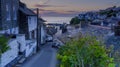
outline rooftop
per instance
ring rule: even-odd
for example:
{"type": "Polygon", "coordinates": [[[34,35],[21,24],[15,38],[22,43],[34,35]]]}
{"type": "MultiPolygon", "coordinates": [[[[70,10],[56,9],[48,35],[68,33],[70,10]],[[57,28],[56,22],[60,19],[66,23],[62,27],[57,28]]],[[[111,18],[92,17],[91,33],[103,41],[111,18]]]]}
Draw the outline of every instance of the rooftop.
{"type": "Polygon", "coordinates": [[[20,5],[19,10],[23,12],[24,14],[28,15],[32,15],[32,16],[36,15],[33,11],[26,7],[26,5],[24,3],[20,2],[20,5]]]}

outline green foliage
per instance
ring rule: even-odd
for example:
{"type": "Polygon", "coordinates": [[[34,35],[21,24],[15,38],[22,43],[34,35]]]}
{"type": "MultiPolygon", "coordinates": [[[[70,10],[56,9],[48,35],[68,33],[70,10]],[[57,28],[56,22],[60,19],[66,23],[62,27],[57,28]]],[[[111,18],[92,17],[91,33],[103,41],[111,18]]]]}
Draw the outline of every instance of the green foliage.
{"type": "Polygon", "coordinates": [[[115,64],[113,63],[111,63],[107,66],[110,67],[115,67],[115,64]]]}
{"type": "Polygon", "coordinates": [[[107,15],[107,17],[112,17],[112,16],[116,17],[116,13],[118,13],[112,10],[108,11],[102,11],[98,13],[102,15],[107,15]]]}
{"type": "Polygon", "coordinates": [[[0,28],[1,31],[3,29],[1,28],[0,28]]]}
{"type": "Polygon", "coordinates": [[[71,19],[70,24],[74,24],[73,25],[81,23],[80,22],[80,21],[78,17],[75,17],[71,19]]]}
{"type": "Polygon", "coordinates": [[[107,51],[105,47],[104,45],[103,47],[103,43],[102,45],[98,40],[97,41],[95,37],[85,36],[87,37],[83,37],[78,40],[73,40],[69,42],[61,48],[60,49],[58,56],[58,59],[61,60],[61,64],[60,67],[107,67],[111,66],[113,67],[115,66],[110,64],[114,64],[113,61],[115,59],[108,57],[107,51]]]}
{"type": "Polygon", "coordinates": [[[4,53],[5,52],[9,49],[9,46],[7,44],[8,40],[9,39],[3,36],[1,36],[0,39],[0,54],[4,53]]]}

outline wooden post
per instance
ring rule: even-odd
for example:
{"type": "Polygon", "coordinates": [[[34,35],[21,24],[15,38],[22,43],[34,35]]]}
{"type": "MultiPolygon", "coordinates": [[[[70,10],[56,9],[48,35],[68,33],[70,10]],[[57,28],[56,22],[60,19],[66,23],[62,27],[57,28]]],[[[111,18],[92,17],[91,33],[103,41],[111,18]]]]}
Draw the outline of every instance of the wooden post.
{"type": "Polygon", "coordinates": [[[40,42],[39,37],[39,9],[37,7],[36,11],[37,9],[37,38],[36,36],[37,42],[37,53],[40,49],[40,45],[39,40],[40,42]]]}

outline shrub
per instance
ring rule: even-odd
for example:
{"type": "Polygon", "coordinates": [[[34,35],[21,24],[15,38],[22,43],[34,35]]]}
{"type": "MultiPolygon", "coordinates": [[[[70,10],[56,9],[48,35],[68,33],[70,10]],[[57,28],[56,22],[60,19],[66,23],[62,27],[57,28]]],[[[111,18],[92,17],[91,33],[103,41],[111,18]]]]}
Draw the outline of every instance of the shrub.
{"type": "Polygon", "coordinates": [[[71,19],[70,24],[74,24],[73,25],[81,23],[80,22],[80,21],[78,17],[75,17],[71,19]]]}
{"type": "Polygon", "coordinates": [[[61,48],[60,49],[58,57],[61,62],[61,67],[114,67],[113,58],[108,57],[107,50],[104,45],[105,44],[103,44],[100,42],[94,37],[86,36],[87,37],[83,37],[78,40],[73,40],[69,42],[61,48]]]}
{"type": "Polygon", "coordinates": [[[9,39],[3,36],[1,36],[0,39],[0,54],[4,53],[5,52],[9,49],[9,46],[7,44],[8,40],[9,39]]]}

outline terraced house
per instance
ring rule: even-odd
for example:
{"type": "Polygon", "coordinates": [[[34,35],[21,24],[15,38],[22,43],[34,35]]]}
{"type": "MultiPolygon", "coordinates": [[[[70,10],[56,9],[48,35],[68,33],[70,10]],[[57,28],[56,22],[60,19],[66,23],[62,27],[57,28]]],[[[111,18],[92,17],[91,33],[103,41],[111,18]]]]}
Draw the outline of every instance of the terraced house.
{"type": "MultiPolygon", "coordinates": [[[[0,0],[0,67],[15,67],[16,63],[23,63],[26,59],[27,58],[36,53],[36,48],[38,47],[37,44],[37,28],[38,28],[37,26],[38,18],[36,13],[35,13],[30,9],[26,6],[27,5],[23,3],[19,0],[0,0]],[[2,49],[4,49],[3,44],[7,44],[6,45],[5,50],[7,46],[8,47],[10,48],[5,51],[1,53],[2,49]],[[8,40],[4,43],[2,42],[4,42],[3,37],[7,39],[8,40]]],[[[46,38],[45,29],[45,24],[42,22],[46,22],[44,20],[40,19],[39,22],[39,40],[41,40],[39,45],[45,43],[45,36],[46,38]]]]}
{"type": "MultiPolygon", "coordinates": [[[[30,32],[34,30],[36,30],[36,26],[36,25],[34,25],[32,24],[34,24],[34,21],[30,20],[30,19],[34,19],[34,17],[33,16],[29,16],[29,21],[27,18],[28,18],[28,15],[29,14],[31,15],[32,14],[36,15],[35,14],[27,8],[25,6],[25,10],[23,6],[23,8],[19,5],[21,4],[19,0],[0,0],[0,37],[5,36],[3,37],[8,38],[8,42],[7,40],[6,45],[10,48],[8,49],[3,53],[0,56],[0,67],[13,67],[13,65],[14,65],[18,62],[23,58],[25,58],[32,54],[32,53],[36,51],[35,48],[36,50],[36,41],[31,39],[35,39],[35,37],[36,33],[35,33],[29,37],[29,41],[27,38],[28,38],[26,34],[27,32],[29,35],[28,31],[30,31],[30,32]],[[20,26],[20,24],[23,24],[26,23],[28,24],[24,27],[20,26]],[[26,19],[19,19],[24,16],[20,16],[23,15],[26,17],[27,17],[26,19]],[[28,13],[26,16],[27,11],[31,13],[28,13]],[[25,11],[25,14],[21,14],[21,12],[24,13],[25,11]],[[21,22],[23,21],[27,21],[29,22],[21,22]],[[33,26],[31,27],[30,24],[33,26]],[[22,33],[20,32],[23,31],[22,33]],[[26,38],[27,40],[24,39],[26,38]],[[24,30],[25,28],[25,32],[24,30]],[[35,27],[33,27],[34,26],[35,26],[35,27]]],[[[2,44],[2,42],[1,44],[2,40],[1,38],[0,44],[0,48],[2,44]]],[[[3,47],[1,48],[0,49],[1,50],[3,50],[1,49],[5,47],[3,47]]],[[[36,18],[36,17],[35,15],[35,20],[36,18]]]]}
{"type": "Polygon", "coordinates": [[[19,2],[19,0],[0,0],[0,33],[4,33],[13,34],[17,34],[18,32],[18,22],[17,24],[18,18],[17,19],[18,14],[19,2]]]}
{"type": "MultiPolygon", "coordinates": [[[[6,43],[6,45],[10,48],[8,49],[4,52],[1,54],[0,59],[0,67],[9,67],[13,65],[17,62],[18,58],[18,54],[19,50],[18,47],[19,45],[17,41],[19,41],[15,38],[12,38],[10,34],[18,34],[18,14],[19,4],[19,0],[0,0],[0,39],[3,35],[4,37],[5,38],[9,41],[4,42],[6,43]]],[[[2,46],[4,41],[3,40],[2,38],[0,41],[0,46],[2,46]]],[[[0,49],[1,50],[5,48],[3,47],[1,48],[0,49]]]]}

